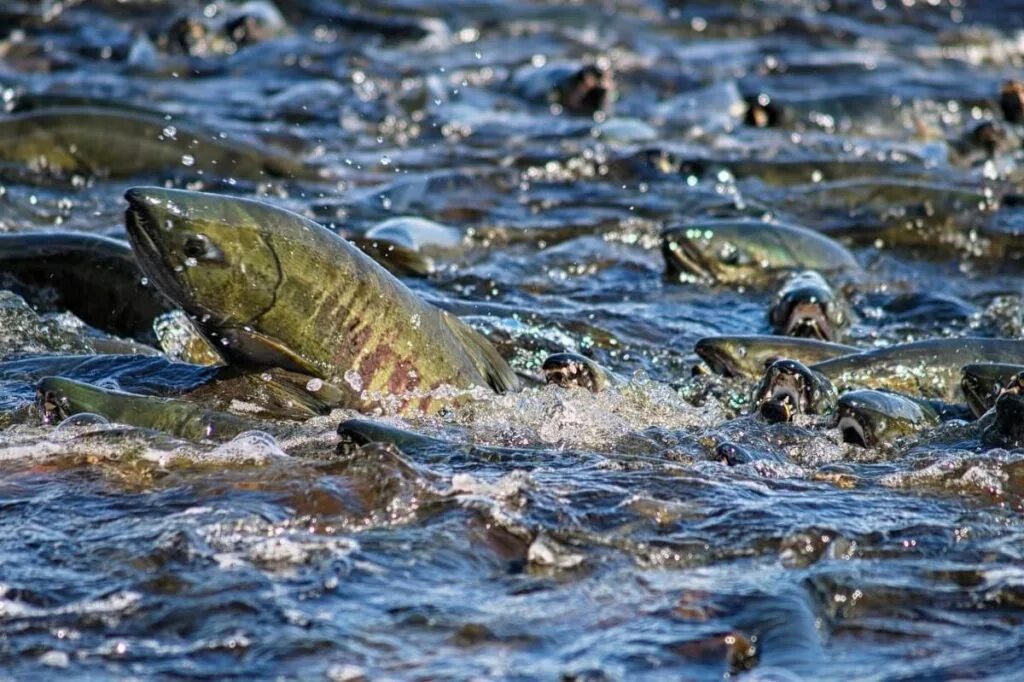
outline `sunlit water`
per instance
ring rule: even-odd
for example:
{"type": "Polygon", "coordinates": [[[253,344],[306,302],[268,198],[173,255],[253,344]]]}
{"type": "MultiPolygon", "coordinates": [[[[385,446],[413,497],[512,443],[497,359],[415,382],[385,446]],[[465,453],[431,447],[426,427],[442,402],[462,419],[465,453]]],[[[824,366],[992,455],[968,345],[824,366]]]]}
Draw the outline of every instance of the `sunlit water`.
{"type": "MultiPolygon", "coordinates": [[[[773,217],[821,229],[850,244],[868,273],[852,285],[859,316],[850,342],[870,346],[938,335],[1020,335],[1020,201],[1001,200],[1021,187],[1020,151],[951,159],[952,142],[980,120],[1001,117],[995,104],[1001,82],[1022,75],[1024,14],[1017,2],[637,2],[568,4],[477,2],[280,2],[289,28],[259,44],[174,51],[158,40],[178,2],[7,2],[0,10],[0,94],[11,109],[35,96],[85,97],[110,105],[155,109],[231,135],[261,139],[331,168],[338,179],[322,183],[194,183],[189,186],[264,198],[353,235],[392,215],[418,215],[461,228],[468,244],[429,279],[407,280],[416,291],[487,332],[520,370],[533,372],[548,351],[582,350],[631,379],[621,390],[599,395],[546,387],[489,399],[444,417],[385,421],[430,438],[389,445],[337,446],[342,411],[301,425],[272,424],[227,443],[190,443],[94,420],[44,427],[32,407],[33,377],[0,376],[0,662],[10,678],[562,679],[708,679],[736,673],[748,679],[1018,679],[1024,668],[1024,456],[980,447],[975,426],[957,425],[871,451],[849,446],[827,424],[767,425],[737,412],[735,399],[751,386],[691,378],[693,340],[712,333],[764,333],[771,291],[711,289],[665,281],[657,233],[675,219],[740,215],[773,217]],[[610,113],[579,117],[519,98],[508,82],[521,67],[570,59],[612,70],[619,89],[610,113]],[[744,124],[744,97],[768,92],[793,114],[779,129],[744,124]],[[955,297],[924,315],[886,313],[886,301],[909,291],[955,297]],[[766,458],[730,468],[711,457],[716,444],[741,443],[766,458]],[[372,22],[331,21],[342,8],[372,22]]],[[[77,188],[13,176],[0,193],[0,229],[17,232],[61,228],[121,236],[124,188],[165,179],[89,180],[77,188]]],[[[2,354],[91,351],[90,341],[69,316],[34,316],[8,297],[0,301],[2,354]]],[[[152,393],[162,377],[110,376],[107,385],[152,393]]]]}

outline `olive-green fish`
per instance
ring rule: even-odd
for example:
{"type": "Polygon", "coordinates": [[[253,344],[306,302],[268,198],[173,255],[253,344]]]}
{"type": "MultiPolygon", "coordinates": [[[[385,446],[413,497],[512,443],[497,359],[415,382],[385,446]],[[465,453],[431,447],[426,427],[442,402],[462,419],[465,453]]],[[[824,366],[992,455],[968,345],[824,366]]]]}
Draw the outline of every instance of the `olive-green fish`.
{"type": "Polygon", "coordinates": [[[40,381],[37,388],[38,403],[44,422],[53,424],[76,414],[89,413],[98,414],[113,422],[159,431],[190,440],[218,440],[229,439],[245,431],[259,428],[258,422],[227,413],[209,409],[198,404],[174,399],[146,396],[105,389],[65,378],[47,377],[40,381]]]}
{"type": "Polygon", "coordinates": [[[133,247],[145,272],[169,298],[195,317],[205,333],[216,338],[225,354],[236,363],[282,367],[350,388],[361,397],[351,407],[362,409],[435,410],[444,402],[436,392],[441,388],[467,389],[487,387],[499,392],[517,388],[519,379],[487,339],[455,317],[428,304],[353,245],[309,219],[268,204],[218,195],[157,188],[129,189],[126,220],[133,247]]]}
{"type": "Polygon", "coordinates": [[[855,388],[888,389],[914,397],[933,398],[954,402],[963,401],[960,387],[962,366],[972,363],[995,363],[1024,364],[1024,341],[1019,340],[965,337],[957,338],[931,339],[912,343],[896,345],[819,362],[811,367],[829,377],[840,391],[855,388]]]}
{"type": "Polygon", "coordinates": [[[74,107],[35,110],[0,118],[0,161],[63,177],[75,175],[120,178],[146,174],[156,174],[162,177],[236,178],[253,181],[281,178],[318,179],[322,171],[280,152],[248,141],[226,138],[215,131],[201,129],[178,121],[136,112],[120,112],[104,108],[74,107]]]}
{"type": "Polygon", "coordinates": [[[896,393],[867,389],[849,391],[839,397],[837,410],[838,426],[845,442],[867,447],[871,447],[888,442],[896,438],[913,434],[925,428],[938,424],[940,420],[938,413],[926,403],[896,393]]]}
{"type": "Polygon", "coordinates": [[[170,302],[153,286],[147,284],[129,245],[125,242],[89,234],[65,232],[36,233],[0,235],[0,288],[12,290],[39,311],[69,311],[88,325],[117,336],[133,338],[148,343],[156,339],[152,327],[154,319],[172,309],[170,302]]]}
{"type": "Polygon", "coordinates": [[[752,378],[760,378],[769,364],[780,359],[793,359],[809,365],[829,359],[861,352],[856,347],[811,339],[765,335],[707,336],[696,341],[694,349],[698,356],[716,373],[726,376],[752,378]]]}
{"type": "Polygon", "coordinates": [[[826,273],[857,272],[861,268],[851,253],[843,246],[826,236],[798,226],[768,223],[752,220],[711,220],[679,224],[668,228],[663,234],[663,252],[669,277],[674,280],[720,284],[754,284],[774,280],[781,273],[810,269],[826,273]]]}

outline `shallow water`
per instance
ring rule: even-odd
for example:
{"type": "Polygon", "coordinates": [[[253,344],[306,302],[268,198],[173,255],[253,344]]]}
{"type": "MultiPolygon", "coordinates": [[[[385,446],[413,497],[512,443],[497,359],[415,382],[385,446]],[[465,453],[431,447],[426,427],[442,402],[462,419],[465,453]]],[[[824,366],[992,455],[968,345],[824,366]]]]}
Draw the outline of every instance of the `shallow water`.
{"type": "MultiPolygon", "coordinates": [[[[843,444],[837,429],[812,423],[768,426],[736,410],[751,385],[691,377],[693,341],[707,334],[766,333],[771,290],[711,288],[665,281],[658,233],[673,220],[760,215],[820,229],[850,245],[867,273],[852,286],[859,317],[848,341],[865,347],[934,336],[1021,335],[1021,151],[963,156],[950,151],[972,123],[1000,116],[996,102],[1000,82],[1022,75],[1024,16],[1015,2],[619,2],[615,3],[365,2],[354,8],[327,0],[280,3],[289,27],[278,36],[252,45],[212,45],[188,55],[160,44],[171,2],[86,0],[60,3],[7,2],[0,12],[0,99],[11,109],[68,98],[158,111],[227,134],[272,143],[331,169],[337,178],[322,182],[186,182],[176,171],[123,181],[88,178],[74,186],[4,170],[0,230],[18,232],[64,228],[120,236],[126,186],[162,182],[262,198],[354,235],[395,214],[427,217],[463,230],[466,249],[441,259],[439,272],[407,284],[488,334],[518,369],[534,372],[549,351],[584,351],[631,380],[622,389],[599,395],[544,386],[485,400],[447,416],[384,421],[431,438],[357,447],[337,442],[342,411],[300,425],[275,423],[226,443],[191,443],[102,422],[44,426],[31,406],[37,375],[0,363],[0,665],[14,679],[52,678],[521,679],[796,679],[1018,679],[1024,666],[1024,459],[1021,452],[983,449],[974,425],[948,424],[922,437],[867,450],[843,444]],[[507,83],[517,68],[569,60],[596,62],[614,72],[618,96],[608,112],[578,117],[517,97],[507,83]],[[779,128],[745,125],[743,96],[767,92],[793,116],[779,128]],[[767,458],[730,468],[711,457],[718,442],[740,443],[767,458]],[[945,302],[919,314],[893,312],[892,299],[904,293],[942,294],[945,302]]],[[[34,315],[9,297],[0,299],[0,353],[91,353],[91,338],[66,314],[34,315]]],[[[78,377],[145,393],[189,384],[153,370],[78,377]]]]}

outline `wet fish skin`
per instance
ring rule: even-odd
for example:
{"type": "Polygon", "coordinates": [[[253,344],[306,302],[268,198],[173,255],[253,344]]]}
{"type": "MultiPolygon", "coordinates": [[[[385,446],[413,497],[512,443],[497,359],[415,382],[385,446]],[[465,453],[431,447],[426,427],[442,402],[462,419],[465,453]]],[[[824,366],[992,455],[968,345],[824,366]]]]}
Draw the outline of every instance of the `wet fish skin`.
{"type": "Polygon", "coordinates": [[[938,414],[927,404],[897,393],[868,389],[859,389],[842,394],[839,398],[837,408],[838,426],[845,442],[867,447],[874,447],[900,437],[910,435],[930,426],[938,424],[940,420],[938,414]]]}
{"type": "Polygon", "coordinates": [[[1024,364],[978,363],[972,363],[961,367],[961,389],[974,416],[979,417],[993,407],[1001,391],[1015,376],[1024,371],[1024,364]]]}
{"type": "Polygon", "coordinates": [[[0,234],[0,287],[14,291],[38,310],[67,310],[92,327],[117,336],[133,338],[144,343],[153,343],[156,339],[152,327],[155,318],[172,310],[173,306],[154,286],[143,283],[144,277],[128,243],[92,234],[66,232],[0,234]]]}
{"type": "Polygon", "coordinates": [[[853,255],[843,246],[826,236],[798,226],[749,220],[708,220],[672,225],[663,232],[663,253],[669,278],[673,280],[733,285],[748,284],[762,284],[773,281],[782,273],[811,269],[826,273],[856,273],[860,267],[853,255]]]}
{"type": "Polygon", "coordinates": [[[206,408],[199,404],[175,399],[146,396],[104,389],[88,384],[60,377],[45,377],[37,385],[37,401],[44,423],[53,424],[76,414],[87,413],[99,414],[111,421],[138,427],[157,430],[179,437],[197,441],[229,439],[241,433],[258,427],[258,423],[238,416],[206,408]]]}
{"type": "Polygon", "coordinates": [[[484,337],[453,316],[426,303],[356,247],[311,220],[268,204],[218,195],[154,188],[129,189],[126,219],[132,244],[144,269],[165,294],[195,317],[206,333],[219,338],[229,359],[240,364],[282,367],[351,388],[365,397],[349,408],[379,409],[385,402],[400,410],[437,410],[441,403],[428,393],[446,386],[462,389],[485,386],[500,392],[518,387],[517,377],[484,337]]]}
{"type": "Polygon", "coordinates": [[[1024,372],[1019,372],[1008,380],[1002,388],[991,411],[992,419],[982,432],[981,437],[982,444],[991,447],[1018,448],[1024,446],[1024,372]]]}
{"type": "Polygon", "coordinates": [[[513,77],[513,88],[523,97],[531,102],[560,105],[567,113],[592,117],[594,113],[607,109],[615,95],[615,83],[611,72],[592,64],[551,63],[538,67],[530,65],[522,68],[513,77]]]}
{"type": "Polygon", "coordinates": [[[437,270],[435,257],[453,254],[462,244],[462,235],[460,231],[452,227],[417,217],[398,217],[383,221],[361,235],[351,239],[355,244],[394,274],[401,276],[428,276],[437,270]]]}
{"type": "Polygon", "coordinates": [[[820,274],[814,271],[803,271],[791,276],[780,289],[769,311],[769,321],[775,334],[811,338],[834,342],[840,341],[851,321],[848,307],[820,274]]]}
{"type": "Polygon", "coordinates": [[[810,339],[767,335],[726,335],[700,338],[695,344],[694,351],[716,373],[726,376],[756,379],[761,377],[768,365],[779,359],[790,359],[813,365],[824,360],[859,353],[862,349],[852,346],[810,339]]]}
{"type": "Polygon", "coordinates": [[[896,345],[831,359],[811,365],[811,369],[817,370],[830,378],[840,391],[855,388],[868,388],[893,390],[913,397],[934,398],[951,402],[961,402],[961,368],[968,363],[995,363],[1024,364],[1024,341],[1017,340],[971,337],[933,339],[896,345]]]}
{"type": "Polygon", "coordinates": [[[578,387],[597,393],[624,382],[621,377],[591,359],[576,353],[568,352],[550,354],[542,364],[541,371],[547,384],[559,385],[564,388],[578,387]]]}
{"type": "Polygon", "coordinates": [[[753,408],[768,422],[789,422],[795,414],[822,415],[831,413],[836,408],[837,394],[836,389],[824,375],[795,360],[784,359],[775,361],[767,368],[761,381],[754,391],[752,402],[753,408]]]}
{"type": "Polygon", "coordinates": [[[34,110],[0,118],[0,161],[63,177],[75,176],[122,178],[148,174],[214,178],[235,178],[256,181],[284,178],[315,180],[321,178],[321,170],[263,146],[240,140],[222,140],[216,133],[154,115],[95,107],[60,107],[34,110]]]}

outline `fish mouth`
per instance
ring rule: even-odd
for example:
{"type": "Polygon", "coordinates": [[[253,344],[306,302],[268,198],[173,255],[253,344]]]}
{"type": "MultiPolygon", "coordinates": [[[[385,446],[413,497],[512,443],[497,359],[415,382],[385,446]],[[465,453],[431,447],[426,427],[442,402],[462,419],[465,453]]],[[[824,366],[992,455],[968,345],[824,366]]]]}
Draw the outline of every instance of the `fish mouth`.
{"type": "Polygon", "coordinates": [[[727,352],[716,345],[709,339],[699,339],[694,346],[694,351],[711,369],[715,373],[725,377],[741,377],[745,375],[733,361],[727,352]]]}
{"type": "Polygon", "coordinates": [[[134,190],[127,190],[125,198],[129,205],[125,212],[125,224],[131,246],[141,269],[163,294],[179,306],[188,298],[188,293],[183,283],[173,275],[175,264],[171,263],[152,235],[154,224],[145,206],[145,200],[134,190]]]}
{"type": "Polygon", "coordinates": [[[846,414],[841,416],[838,423],[838,427],[842,435],[844,442],[859,446],[865,448],[871,447],[873,440],[860,422],[852,414],[846,414]]]}
{"type": "Polygon", "coordinates": [[[707,283],[714,282],[713,272],[708,263],[692,242],[685,238],[680,239],[673,236],[664,237],[664,250],[670,274],[678,279],[682,275],[687,275],[693,279],[707,283]]]}
{"type": "Polygon", "coordinates": [[[806,402],[803,395],[804,391],[798,376],[784,374],[779,376],[771,387],[770,396],[760,402],[759,413],[768,423],[790,422],[795,414],[803,413],[806,408],[806,402]]]}
{"type": "Polygon", "coordinates": [[[40,386],[37,390],[37,399],[36,403],[40,412],[41,418],[44,424],[53,425],[67,418],[69,415],[67,400],[52,390],[47,390],[40,386]]]}
{"type": "Polygon", "coordinates": [[[817,303],[806,302],[796,304],[790,311],[786,319],[786,323],[783,329],[783,335],[804,338],[811,338],[824,341],[833,341],[835,337],[835,332],[823,307],[817,303]]]}

